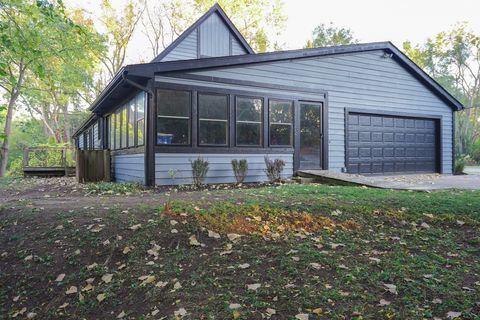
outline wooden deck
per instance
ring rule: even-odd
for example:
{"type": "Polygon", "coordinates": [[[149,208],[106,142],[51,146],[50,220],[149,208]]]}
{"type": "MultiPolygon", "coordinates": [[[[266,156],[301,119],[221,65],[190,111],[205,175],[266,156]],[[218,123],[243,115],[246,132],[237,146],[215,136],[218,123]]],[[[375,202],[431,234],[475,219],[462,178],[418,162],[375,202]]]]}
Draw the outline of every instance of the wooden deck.
{"type": "Polygon", "coordinates": [[[34,177],[32,176],[41,177],[49,177],[70,176],[74,176],[75,174],[75,167],[23,167],[24,177],[34,177]]]}

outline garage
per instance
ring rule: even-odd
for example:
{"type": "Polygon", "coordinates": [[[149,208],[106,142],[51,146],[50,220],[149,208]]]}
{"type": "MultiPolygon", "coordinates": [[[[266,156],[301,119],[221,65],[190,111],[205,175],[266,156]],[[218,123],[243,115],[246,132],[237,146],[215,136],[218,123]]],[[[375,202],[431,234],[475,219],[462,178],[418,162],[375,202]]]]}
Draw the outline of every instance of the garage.
{"type": "Polygon", "coordinates": [[[363,174],[392,174],[415,173],[433,173],[439,171],[439,154],[438,127],[439,119],[401,116],[397,115],[374,114],[355,112],[346,112],[346,127],[347,131],[346,138],[346,165],[348,173],[363,174]]]}

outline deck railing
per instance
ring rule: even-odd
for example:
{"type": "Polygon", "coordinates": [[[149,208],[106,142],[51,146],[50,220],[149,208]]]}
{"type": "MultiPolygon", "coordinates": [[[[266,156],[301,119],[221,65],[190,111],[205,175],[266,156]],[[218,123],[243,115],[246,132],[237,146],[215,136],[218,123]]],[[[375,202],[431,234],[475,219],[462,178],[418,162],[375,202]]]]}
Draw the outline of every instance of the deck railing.
{"type": "Polygon", "coordinates": [[[75,169],[75,151],[73,148],[65,147],[56,147],[44,146],[42,147],[30,147],[24,148],[23,161],[23,171],[25,176],[56,176],[71,175],[75,169]]]}

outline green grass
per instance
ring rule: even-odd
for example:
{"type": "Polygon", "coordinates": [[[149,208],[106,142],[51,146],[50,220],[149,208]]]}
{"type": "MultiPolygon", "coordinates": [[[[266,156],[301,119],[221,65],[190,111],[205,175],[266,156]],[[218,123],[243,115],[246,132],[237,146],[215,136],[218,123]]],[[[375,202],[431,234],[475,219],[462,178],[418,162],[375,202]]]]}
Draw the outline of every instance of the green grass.
{"type": "MultiPolygon", "coordinates": [[[[176,193],[168,213],[164,212],[163,200],[153,205],[128,205],[128,210],[120,205],[105,205],[95,196],[111,190],[109,186],[103,186],[91,196],[78,198],[89,202],[72,203],[74,211],[47,209],[37,213],[32,221],[30,209],[20,207],[11,212],[5,207],[0,240],[9,256],[0,260],[0,281],[6,284],[0,288],[0,314],[10,317],[24,305],[41,318],[72,319],[115,318],[122,310],[134,319],[174,319],[173,313],[181,307],[187,310],[187,319],[263,319],[269,307],[277,312],[271,319],[294,319],[298,313],[309,313],[312,319],[445,319],[449,311],[462,312],[462,319],[480,319],[480,191],[411,192],[349,187],[335,187],[316,185],[287,185],[260,188],[176,193]],[[327,227],[316,228],[312,233],[290,227],[305,217],[329,222],[327,227]],[[83,293],[82,301],[77,295],[65,296],[65,290],[73,285],[83,288],[87,278],[95,278],[93,291],[83,293]],[[229,227],[242,221],[256,226],[252,229],[238,230],[243,235],[237,243],[228,240],[229,227]],[[156,281],[169,281],[164,288],[149,284],[142,286],[138,277],[154,274],[156,281]],[[260,230],[266,225],[277,232],[280,224],[289,226],[276,237],[260,230]],[[106,273],[114,273],[112,283],[103,283],[99,280],[106,273]],[[220,239],[210,238],[207,232],[212,229],[222,234],[220,239]],[[157,259],[147,251],[156,245],[160,246],[157,259]],[[246,284],[261,283],[257,291],[247,290],[246,284]],[[59,272],[68,274],[61,283],[54,283],[59,272]],[[398,294],[387,291],[385,284],[395,284],[398,294]],[[233,302],[242,305],[236,313],[228,307],[233,302]],[[101,232],[91,232],[87,227],[103,225],[101,232]],[[191,245],[189,239],[193,234],[202,246],[191,245]],[[105,293],[107,298],[102,302],[96,300],[98,293],[105,293]],[[31,262],[22,260],[32,253],[34,257],[31,262]],[[129,227],[141,223],[141,228],[134,231],[129,227]],[[90,270],[86,266],[96,262],[98,266],[90,270]],[[381,299],[388,301],[387,305],[379,306],[381,299]],[[64,303],[70,303],[65,309],[57,309],[64,303]],[[174,290],[177,280],[183,287],[174,290]],[[12,300],[17,295],[21,296],[19,303],[12,300]],[[130,252],[123,254],[124,247],[130,247],[130,252]],[[250,266],[243,268],[238,267],[246,263],[250,266]],[[54,228],[62,223],[63,229],[54,228]]],[[[163,195],[152,192],[142,196],[158,199],[163,195]]],[[[114,203],[117,198],[113,195],[109,198],[114,203]]]]}

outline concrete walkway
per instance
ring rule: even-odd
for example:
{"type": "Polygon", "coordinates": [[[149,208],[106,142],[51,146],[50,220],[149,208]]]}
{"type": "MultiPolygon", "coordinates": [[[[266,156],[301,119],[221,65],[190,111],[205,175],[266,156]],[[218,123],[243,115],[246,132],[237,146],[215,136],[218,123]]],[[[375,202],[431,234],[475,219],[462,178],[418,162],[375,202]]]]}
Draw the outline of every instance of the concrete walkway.
{"type": "Polygon", "coordinates": [[[451,189],[480,190],[480,174],[456,175],[426,174],[392,175],[394,176],[366,176],[342,173],[334,172],[323,170],[303,170],[298,174],[305,177],[314,178],[315,181],[333,184],[346,185],[362,185],[377,188],[390,189],[427,191],[451,189]]]}

